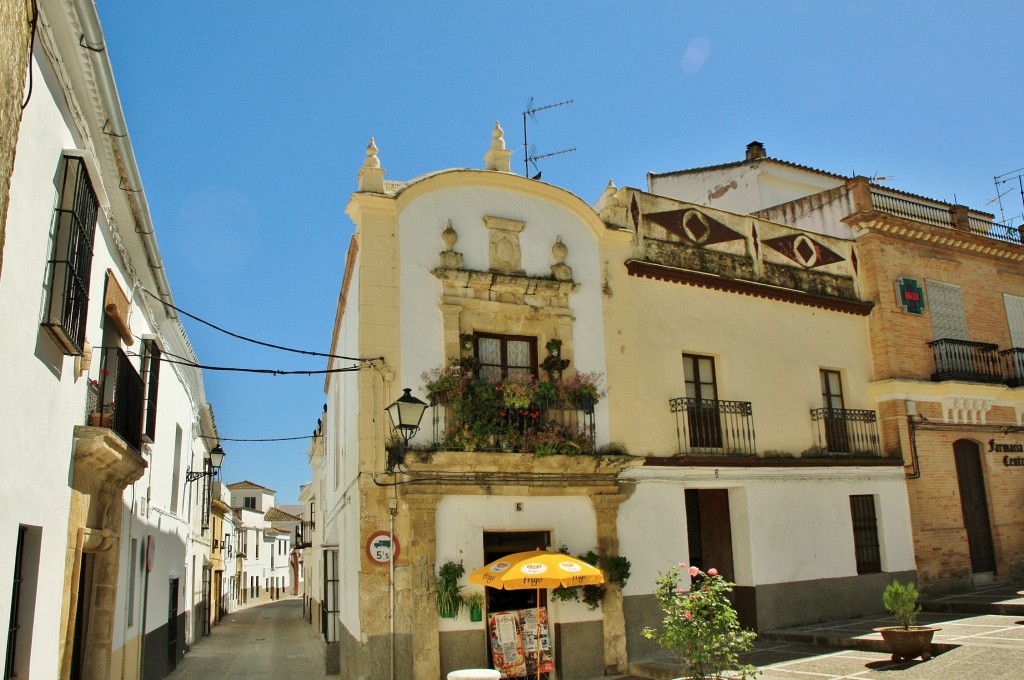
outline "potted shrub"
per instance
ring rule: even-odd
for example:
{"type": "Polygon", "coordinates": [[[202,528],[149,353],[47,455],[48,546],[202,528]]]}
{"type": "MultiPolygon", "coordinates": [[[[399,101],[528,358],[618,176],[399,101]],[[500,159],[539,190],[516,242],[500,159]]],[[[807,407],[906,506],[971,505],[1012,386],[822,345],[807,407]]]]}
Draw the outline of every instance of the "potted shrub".
{"type": "Polygon", "coordinates": [[[476,591],[465,596],[463,600],[469,611],[470,617],[470,621],[477,622],[482,621],[482,612],[485,601],[485,597],[483,591],[476,591]]]}
{"type": "Polygon", "coordinates": [[[876,632],[880,633],[890,652],[892,661],[908,660],[920,656],[924,662],[931,658],[930,648],[933,635],[940,628],[925,626],[915,626],[917,617],[922,609],[918,603],[919,593],[912,581],[902,585],[897,579],[887,586],[883,594],[884,607],[897,618],[901,626],[876,628],[876,632]]]}
{"type": "Polygon", "coordinates": [[[465,572],[464,566],[459,562],[450,560],[441,565],[436,580],[436,604],[439,615],[444,618],[456,618],[464,603],[461,593],[462,586],[458,582],[465,572]]]}

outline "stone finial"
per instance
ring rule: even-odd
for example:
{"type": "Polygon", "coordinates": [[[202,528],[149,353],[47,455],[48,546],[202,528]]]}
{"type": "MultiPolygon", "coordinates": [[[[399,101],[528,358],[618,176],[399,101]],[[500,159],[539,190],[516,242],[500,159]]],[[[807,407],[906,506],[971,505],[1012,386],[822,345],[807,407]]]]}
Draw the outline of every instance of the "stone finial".
{"type": "Polygon", "coordinates": [[[564,263],[568,253],[568,248],[562,241],[560,236],[557,236],[555,243],[552,248],[552,254],[555,260],[555,264],[551,267],[552,276],[559,281],[572,281],[572,268],[564,263]]]}
{"type": "Polygon", "coordinates": [[[378,153],[378,149],[375,143],[375,139],[371,136],[370,140],[365,152],[367,157],[364,161],[363,167],[372,168],[380,168],[381,166],[379,158],[377,154],[378,153]]]}
{"type": "Polygon", "coordinates": [[[604,200],[603,205],[607,207],[619,206],[619,202],[615,195],[617,188],[612,179],[610,179],[605,189],[603,195],[604,200]]]}
{"type": "Polygon", "coordinates": [[[446,250],[440,253],[440,267],[443,269],[462,269],[464,262],[462,254],[454,251],[454,247],[458,239],[458,235],[452,226],[451,220],[448,220],[446,228],[442,232],[441,237],[446,249],[446,250]]]}
{"type": "Polygon", "coordinates": [[[492,132],[492,141],[491,146],[485,157],[485,169],[503,172],[511,172],[510,159],[512,151],[506,150],[502,127],[497,120],[495,126],[492,132]]]}
{"type": "Polygon", "coordinates": [[[358,192],[384,193],[384,178],[385,170],[380,167],[380,161],[377,154],[378,150],[373,137],[371,137],[365,152],[366,156],[362,167],[357,176],[358,192]]]}

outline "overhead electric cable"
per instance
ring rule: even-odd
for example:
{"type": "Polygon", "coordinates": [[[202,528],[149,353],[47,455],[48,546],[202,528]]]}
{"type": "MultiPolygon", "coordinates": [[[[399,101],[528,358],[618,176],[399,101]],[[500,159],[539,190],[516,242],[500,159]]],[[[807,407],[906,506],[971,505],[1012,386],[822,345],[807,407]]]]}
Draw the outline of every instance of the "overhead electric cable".
{"type": "Polygon", "coordinates": [[[146,289],[142,288],[144,293],[164,305],[178,312],[203,324],[237,339],[274,349],[307,355],[363,362],[383,361],[383,357],[368,358],[353,357],[292,348],[256,340],[227,330],[188,312],[162,299],[146,289]]]}
{"type": "MultiPolygon", "coordinates": [[[[362,371],[363,366],[352,366],[343,368],[314,370],[292,370],[213,366],[201,364],[187,360],[176,361],[165,357],[170,353],[164,353],[159,360],[164,363],[188,366],[205,370],[215,371],[238,372],[277,375],[313,375],[352,372],[362,371]]],[[[131,356],[141,356],[136,353],[132,353],[131,356]]]]}
{"type": "Polygon", "coordinates": [[[213,435],[199,435],[200,438],[209,439],[214,439],[219,441],[242,442],[269,442],[292,441],[323,437],[323,435],[308,435],[296,437],[270,438],[235,438],[221,437],[213,435]]]}

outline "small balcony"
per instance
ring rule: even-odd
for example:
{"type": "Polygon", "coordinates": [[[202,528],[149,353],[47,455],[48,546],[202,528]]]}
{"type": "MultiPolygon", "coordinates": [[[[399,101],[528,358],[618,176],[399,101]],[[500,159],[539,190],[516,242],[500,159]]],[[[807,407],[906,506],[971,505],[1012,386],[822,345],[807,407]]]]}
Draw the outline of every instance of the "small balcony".
{"type": "Polygon", "coordinates": [[[685,397],[669,399],[670,411],[675,414],[679,455],[756,455],[756,440],[752,415],[752,406],[750,402],[700,399],[685,397]]]}
{"type": "Polygon", "coordinates": [[[998,352],[998,345],[992,344],[950,339],[940,339],[928,343],[933,352],[936,369],[931,378],[934,382],[952,380],[988,383],[1004,383],[1003,364],[998,352]]]}
{"type": "Polygon", "coordinates": [[[144,386],[142,378],[125,353],[119,348],[98,348],[93,352],[100,355],[100,368],[98,378],[90,380],[86,413],[86,425],[109,428],[119,435],[123,440],[137,451],[141,449],[142,433],[142,419],[144,404],[144,386]]]}
{"type": "Polygon", "coordinates": [[[471,406],[465,401],[455,404],[433,403],[433,438],[435,445],[446,450],[522,453],[531,453],[538,456],[591,454],[595,452],[595,419],[593,407],[587,408],[556,400],[537,399],[527,406],[516,407],[485,399],[471,406]]]}
{"type": "Polygon", "coordinates": [[[876,414],[875,410],[819,408],[810,410],[811,419],[816,431],[816,448],[831,457],[880,457],[880,440],[877,427],[876,414]]]}
{"type": "Polygon", "coordinates": [[[312,521],[303,521],[295,526],[294,543],[294,548],[299,549],[308,548],[312,546],[313,532],[314,525],[312,521]]]}

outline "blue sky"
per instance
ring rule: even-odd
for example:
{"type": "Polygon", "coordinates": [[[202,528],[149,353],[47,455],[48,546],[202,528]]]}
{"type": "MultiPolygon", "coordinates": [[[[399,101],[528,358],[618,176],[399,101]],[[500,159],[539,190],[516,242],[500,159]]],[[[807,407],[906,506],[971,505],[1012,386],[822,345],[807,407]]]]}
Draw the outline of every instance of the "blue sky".
{"type": "MultiPolygon", "coordinates": [[[[447,167],[481,167],[495,119],[502,122],[516,171],[522,171],[522,112],[532,97],[536,106],[572,99],[574,104],[538,114],[528,130],[538,155],[572,147],[577,151],[540,162],[544,180],[594,202],[608,181],[644,188],[645,174],[740,160],[747,142],[762,140],[770,156],[842,174],[893,177],[888,186],[997,213],[993,177],[1024,167],[1019,39],[1024,7],[1019,1],[957,2],[465,2],[429,3],[97,0],[111,60],[176,304],[232,331],[282,345],[328,352],[351,224],[343,212],[370,135],[375,136],[388,179],[402,180],[447,167]]],[[[324,402],[323,378],[207,373],[206,388],[223,438],[275,438],[311,435],[324,402]]],[[[278,490],[278,502],[291,503],[310,474],[304,454],[308,440],[271,443],[227,442],[226,481],[249,479],[278,490]]],[[[247,345],[185,320],[200,361],[208,364],[299,370],[322,370],[326,362],[247,345]]],[[[1014,185],[1003,185],[1006,216],[1020,221],[1021,198],[1014,185]]]]}

